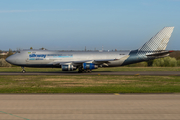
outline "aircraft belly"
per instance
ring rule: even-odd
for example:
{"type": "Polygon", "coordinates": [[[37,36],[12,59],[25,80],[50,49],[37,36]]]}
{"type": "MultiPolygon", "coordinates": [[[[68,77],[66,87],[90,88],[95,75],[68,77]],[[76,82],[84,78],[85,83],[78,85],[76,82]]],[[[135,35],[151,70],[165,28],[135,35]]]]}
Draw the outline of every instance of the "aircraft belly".
{"type": "Polygon", "coordinates": [[[108,66],[121,66],[125,60],[130,56],[128,55],[122,57],[118,60],[114,61],[110,61],[108,64],[108,66]]]}

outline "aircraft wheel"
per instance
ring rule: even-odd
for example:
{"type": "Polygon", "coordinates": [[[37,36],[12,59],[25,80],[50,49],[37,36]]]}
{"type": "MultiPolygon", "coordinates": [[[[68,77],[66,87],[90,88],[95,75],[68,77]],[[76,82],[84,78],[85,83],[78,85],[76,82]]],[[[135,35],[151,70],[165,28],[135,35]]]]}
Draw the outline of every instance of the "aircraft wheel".
{"type": "Polygon", "coordinates": [[[23,73],[27,72],[24,70],[24,66],[21,66],[22,70],[23,68],[22,73],[23,73]]]}
{"type": "Polygon", "coordinates": [[[84,71],[80,70],[79,69],[78,73],[82,73],[84,71]]]}

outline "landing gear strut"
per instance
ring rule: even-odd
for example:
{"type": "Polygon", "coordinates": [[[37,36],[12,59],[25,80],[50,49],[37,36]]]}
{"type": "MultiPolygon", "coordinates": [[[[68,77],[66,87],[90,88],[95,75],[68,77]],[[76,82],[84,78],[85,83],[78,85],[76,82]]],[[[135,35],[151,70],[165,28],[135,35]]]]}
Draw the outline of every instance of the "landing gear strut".
{"type": "Polygon", "coordinates": [[[22,71],[22,73],[26,73],[26,71],[25,71],[23,66],[20,68],[24,69],[22,71]]]}
{"type": "Polygon", "coordinates": [[[90,73],[93,71],[90,70],[86,70],[90,73]]]}
{"type": "Polygon", "coordinates": [[[81,67],[78,68],[78,73],[89,73],[87,72],[91,73],[91,70],[90,69],[88,70],[81,69],[83,68],[81,67]]]}
{"type": "Polygon", "coordinates": [[[78,73],[82,73],[84,71],[81,66],[78,68],[78,73]]]}

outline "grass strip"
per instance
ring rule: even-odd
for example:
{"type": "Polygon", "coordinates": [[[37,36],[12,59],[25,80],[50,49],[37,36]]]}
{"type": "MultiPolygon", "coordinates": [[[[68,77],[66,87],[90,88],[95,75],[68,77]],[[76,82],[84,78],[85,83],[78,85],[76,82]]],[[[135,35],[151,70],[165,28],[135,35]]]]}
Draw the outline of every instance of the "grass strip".
{"type": "Polygon", "coordinates": [[[35,76],[0,76],[0,93],[180,93],[180,76],[125,76],[107,75],[103,75],[75,76],[48,76],[39,75],[35,76]]]}

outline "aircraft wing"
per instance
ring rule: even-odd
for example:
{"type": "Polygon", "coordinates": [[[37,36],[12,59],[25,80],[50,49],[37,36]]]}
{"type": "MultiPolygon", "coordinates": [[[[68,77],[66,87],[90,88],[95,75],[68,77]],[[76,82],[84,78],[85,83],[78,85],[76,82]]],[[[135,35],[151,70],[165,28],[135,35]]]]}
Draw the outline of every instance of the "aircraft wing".
{"type": "Polygon", "coordinates": [[[94,60],[93,64],[94,63],[97,64],[108,63],[110,61],[115,61],[120,59],[101,59],[99,60],[94,60]]]}
{"type": "Polygon", "coordinates": [[[71,64],[76,65],[84,63],[92,63],[97,64],[108,63],[110,61],[115,61],[119,59],[99,59],[97,60],[89,60],[75,61],[61,62],[59,61],[53,62],[53,65],[58,65],[71,64]]]}

